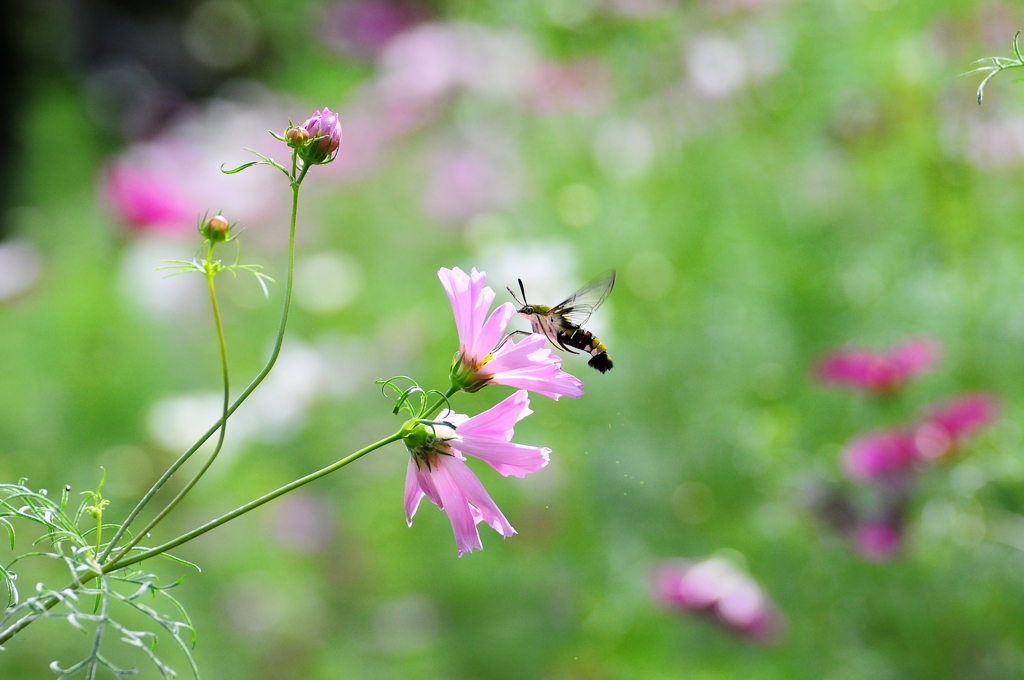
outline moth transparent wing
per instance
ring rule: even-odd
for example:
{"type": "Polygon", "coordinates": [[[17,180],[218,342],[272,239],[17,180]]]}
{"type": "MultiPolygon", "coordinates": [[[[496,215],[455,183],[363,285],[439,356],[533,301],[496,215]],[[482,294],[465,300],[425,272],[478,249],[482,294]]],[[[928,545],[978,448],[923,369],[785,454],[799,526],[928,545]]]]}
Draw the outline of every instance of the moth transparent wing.
{"type": "Polygon", "coordinates": [[[615,271],[613,270],[587,285],[553,308],[552,313],[558,315],[565,321],[573,326],[581,326],[587,322],[595,310],[601,306],[610,294],[615,282],[615,271]]]}

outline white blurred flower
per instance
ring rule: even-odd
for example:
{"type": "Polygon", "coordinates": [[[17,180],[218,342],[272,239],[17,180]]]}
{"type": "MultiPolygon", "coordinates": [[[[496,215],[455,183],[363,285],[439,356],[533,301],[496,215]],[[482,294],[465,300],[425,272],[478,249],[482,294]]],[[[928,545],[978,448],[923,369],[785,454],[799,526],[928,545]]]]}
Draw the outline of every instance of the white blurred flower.
{"type": "Polygon", "coordinates": [[[349,254],[337,251],[321,251],[297,261],[295,275],[295,299],[298,304],[309,311],[325,314],[339,311],[357,299],[363,288],[363,273],[359,262],[349,254]]]}
{"type": "Polygon", "coordinates": [[[32,288],[39,278],[41,267],[41,259],[35,247],[30,242],[19,240],[0,242],[0,302],[12,300],[25,293],[32,288]]]}
{"type": "Polygon", "coordinates": [[[195,253],[193,249],[177,239],[161,235],[144,235],[126,245],[122,254],[120,277],[120,286],[125,296],[133,301],[146,313],[157,320],[176,318],[183,314],[205,313],[209,307],[208,296],[202,276],[174,275],[166,270],[158,270],[163,259],[174,259],[191,260],[195,253]]]}
{"type": "Polygon", "coordinates": [[[633,179],[644,175],[655,158],[655,147],[653,138],[647,125],[637,120],[628,119],[609,121],[600,128],[595,139],[594,152],[598,164],[608,175],[622,179],[633,179]]]}
{"type": "Polygon", "coordinates": [[[719,35],[706,35],[695,38],[690,44],[686,57],[686,68],[690,79],[697,91],[710,98],[717,99],[725,98],[735,93],[745,85],[750,75],[750,70],[747,55],[740,44],[719,35]]]}

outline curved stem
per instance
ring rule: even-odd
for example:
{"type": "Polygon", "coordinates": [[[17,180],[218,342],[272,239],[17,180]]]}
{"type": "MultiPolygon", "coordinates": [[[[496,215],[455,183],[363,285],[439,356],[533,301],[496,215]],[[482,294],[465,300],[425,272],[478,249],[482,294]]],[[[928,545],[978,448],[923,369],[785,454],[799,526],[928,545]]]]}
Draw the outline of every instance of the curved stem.
{"type": "Polygon", "coordinates": [[[445,392],[445,398],[440,398],[424,412],[422,418],[430,418],[437,412],[440,407],[446,404],[449,398],[459,391],[459,389],[453,385],[445,392]]]}
{"type": "Polygon", "coordinates": [[[153,528],[188,494],[210,468],[222,449],[225,440],[228,411],[230,403],[229,372],[225,335],[214,284],[215,270],[213,266],[213,255],[215,243],[211,241],[206,263],[206,275],[219,344],[222,371],[223,391],[223,405],[219,437],[214,450],[204,465],[175,497],[125,546],[109,561],[115,562],[127,554],[150,533],[153,528]]]}
{"type": "MultiPolygon", "coordinates": [[[[303,166],[299,175],[291,184],[293,196],[290,225],[288,265],[284,305],[274,347],[266,365],[231,405],[228,409],[226,416],[230,417],[267,376],[278,359],[282,346],[289,313],[293,286],[294,270],[295,238],[299,191],[302,182],[310,166],[303,166]]],[[[99,559],[100,563],[105,563],[106,559],[132,523],[152,498],[175,472],[222,426],[226,419],[219,420],[167,469],[142,498],[119,528],[99,559]]]]}
{"type": "Polygon", "coordinates": [[[403,429],[348,456],[332,464],[283,486],[256,499],[179,537],[161,545],[124,559],[107,563],[103,568],[104,573],[123,568],[163,553],[202,535],[264,504],[341,468],[369,453],[390,443],[403,439],[407,432],[403,429]]]}

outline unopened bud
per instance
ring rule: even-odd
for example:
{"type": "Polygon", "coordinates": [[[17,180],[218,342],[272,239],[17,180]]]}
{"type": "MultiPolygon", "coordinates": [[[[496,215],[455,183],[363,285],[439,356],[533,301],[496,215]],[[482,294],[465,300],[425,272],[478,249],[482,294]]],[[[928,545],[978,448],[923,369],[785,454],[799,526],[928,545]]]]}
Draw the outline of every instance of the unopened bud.
{"type": "Polygon", "coordinates": [[[342,130],[337,114],[327,108],[322,111],[317,111],[299,128],[307,135],[301,144],[294,144],[290,135],[292,128],[286,134],[289,145],[297,149],[300,157],[308,164],[324,164],[332,162],[337,155],[342,137],[342,130]]]}
{"type": "Polygon", "coordinates": [[[290,127],[285,133],[285,138],[289,146],[293,148],[299,148],[305,144],[309,137],[306,131],[301,127],[290,127]]]}
{"type": "Polygon", "coordinates": [[[211,241],[217,242],[221,242],[225,241],[229,238],[231,226],[223,216],[218,214],[208,220],[201,223],[199,230],[203,236],[211,241]]]}

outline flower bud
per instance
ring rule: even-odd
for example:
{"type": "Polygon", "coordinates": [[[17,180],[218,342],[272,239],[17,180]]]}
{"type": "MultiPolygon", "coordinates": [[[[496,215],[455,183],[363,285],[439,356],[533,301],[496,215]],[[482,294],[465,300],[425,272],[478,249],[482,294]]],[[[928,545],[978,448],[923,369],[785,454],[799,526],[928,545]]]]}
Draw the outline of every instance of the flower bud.
{"type": "MultiPolygon", "coordinates": [[[[306,138],[301,144],[292,141],[292,136],[285,135],[290,145],[297,149],[300,157],[306,164],[325,164],[333,161],[340,146],[342,135],[342,129],[337,115],[325,107],[323,111],[317,111],[299,128],[305,133],[306,138]]],[[[299,135],[295,132],[294,137],[298,139],[299,135]]]]}
{"type": "Polygon", "coordinates": [[[284,136],[289,146],[293,148],[301,148],[309,138],[304,128],[300,127],[289,127],[284,136]]]}
{"type": "Polygon", "coordinates": [[[201,223],[199,229],[200,233],[207,239],[214,242],[225,242],[230,236],[230,232],[231,226],[226,219],[222,215],[218,214],[201,223]]]}

